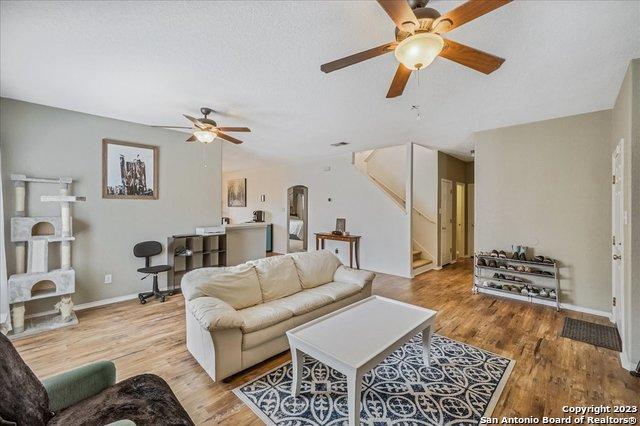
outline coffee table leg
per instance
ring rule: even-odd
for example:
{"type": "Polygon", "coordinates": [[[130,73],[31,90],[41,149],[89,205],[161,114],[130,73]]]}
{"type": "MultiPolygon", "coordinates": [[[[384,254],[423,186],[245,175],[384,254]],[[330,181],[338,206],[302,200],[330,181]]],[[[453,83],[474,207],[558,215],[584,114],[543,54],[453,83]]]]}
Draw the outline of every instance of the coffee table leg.
{"type": "Polygon", "coordinates": [[[432,332],[432,327],[430,326],[423,330],[422,335],[422,339],[423,359],[426,366],[430,366],[430,348],[432,332]]]}
{"type": "Polygon", "coordinates": [[[355,426],[359,425],[360,420],[361,402],[361,398],[362,376],[356,372],[347,375],[348,399],[348,422],[349,426],[355,426]]]}
{"type": "Polygon", "coordinates": [[[292,367],[293,379],[292,384],[291,395],[295,397],[299,396],[301,384],[303,364],[303,353],[299,350],[293,347],[291,348],[292,354],[292,367]]]}

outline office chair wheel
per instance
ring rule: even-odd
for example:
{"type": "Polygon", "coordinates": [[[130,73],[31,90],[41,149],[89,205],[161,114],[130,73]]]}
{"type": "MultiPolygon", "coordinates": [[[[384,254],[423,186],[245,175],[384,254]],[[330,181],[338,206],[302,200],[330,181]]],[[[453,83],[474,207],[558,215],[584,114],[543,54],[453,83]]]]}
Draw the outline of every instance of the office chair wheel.
{"type": "Polygon", "coordinates": [[[162,303],[165,302],[165,296],[162,296],[161,301],[162,303]]]}
{"type": "Polygon", "coordinates": [[[147,303],[147,300],[146,299],[142,299],[141,297],[140,302],[142,305],[143,305],[147,303]]]}

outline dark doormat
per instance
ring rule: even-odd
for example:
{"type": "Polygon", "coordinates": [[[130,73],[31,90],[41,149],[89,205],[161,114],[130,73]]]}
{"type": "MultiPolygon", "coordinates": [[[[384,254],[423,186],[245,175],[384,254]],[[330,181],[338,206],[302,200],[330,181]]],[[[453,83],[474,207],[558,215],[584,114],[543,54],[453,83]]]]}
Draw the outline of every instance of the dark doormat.
{"type": "Polygon", "coordinates": [[[566,317],[561,335],[564,337],[621,352],[622,348],[620,336],[616,327],[602,325],[595,323],[575,319],[566,317]]]}

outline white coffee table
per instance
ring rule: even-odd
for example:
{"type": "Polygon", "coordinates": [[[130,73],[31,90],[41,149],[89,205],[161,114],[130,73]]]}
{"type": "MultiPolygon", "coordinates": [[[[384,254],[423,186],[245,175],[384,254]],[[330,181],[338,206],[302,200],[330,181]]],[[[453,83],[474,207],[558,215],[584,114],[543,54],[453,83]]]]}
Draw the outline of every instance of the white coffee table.
{"type": "Polygon", "coordinates": [[[437,312],[379,296],[372,296],[368,298],[306,323],[287,332],[293,360],[293,372],[292,395],[299,396],[304,353],[342,373],[347,377],[349,425],[358,425],[361,407],[361,388],[363,376],[399,347],[422,331],[423,358],[426,366],[430,365],[429,346],[437,312]]]}

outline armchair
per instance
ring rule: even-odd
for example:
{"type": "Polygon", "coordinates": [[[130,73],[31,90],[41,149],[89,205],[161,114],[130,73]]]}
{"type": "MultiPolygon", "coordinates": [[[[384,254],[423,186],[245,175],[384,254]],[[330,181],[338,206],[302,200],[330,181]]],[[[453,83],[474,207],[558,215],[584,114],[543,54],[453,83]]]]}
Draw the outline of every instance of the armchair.
{"type": "Polygon", "coordinates": [[[0,333],[0,380],[3,384],[0,388],[0,424],[24,426],[63,425],[67,426],[88,424],[120,426],[143,425],[193,425],[192,421],[171,390],[168,384],[160,377],[150,374],[137,375],[116,384],[116,367],[111,361],[100,361],[77,368],[46,379],[41,383],[22,359],[7,337],[0,333]]]}

